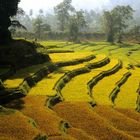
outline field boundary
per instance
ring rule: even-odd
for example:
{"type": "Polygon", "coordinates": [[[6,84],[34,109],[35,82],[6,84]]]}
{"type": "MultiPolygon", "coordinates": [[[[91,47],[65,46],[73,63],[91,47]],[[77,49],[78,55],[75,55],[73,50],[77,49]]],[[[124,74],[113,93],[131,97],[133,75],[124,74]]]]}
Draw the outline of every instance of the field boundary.
{"type": "Polygon", "coordinates": [[[115,87],[111,92],[109,96],[110,99],[115,106],[115,101],[117,97],[117,96],[121,89],[119,88],[123,87],[121,86],[125,84],[128,79],[132,74],[131,72],[126,72],[128,73],[125,73],[121,79],[117,82],[115,87]]]}
{"type": "Polygon", "coordinates": [[[137,90],[137,94],[138,93],[136,104],[136,111],[139,112],[140,112],[140,82],[137,90]]]}
{"type": "Polygon", "coordinates": [[[93,91],[92,93],[93,88],[98,82],[104,78],[113,74],[119,71],[122,67],[122,61],[119,60],[118,64],[111,69],[106,71],[103,71],[96,76],[94,77],[87,83],[88,93],[90,96],[91,97],[93,98],[93,91]]]}
{"type": "Polygon", "coordinates": [[[3,104],[12,100],[26,96],[32,87],[33,87],[41,80],[50,73],[55,70],[55,67],[51,65],[47,65],[49,66],[46,66],[42,68],[31,76],[25,77],[23,80],[23,81],[18,87],[14,88],[5,88],[4,85],[1,91],[0,89],[0,104],[3,104]]]}
{"type": "Polygon", "coordinates": [[[89,55],[91,56],[87,56],[83,58],[76,59],[69,61],[61,61],[63,62],[59,61],[61,62],[56,62],[55,65],[59,67],[69,66],[72,65],[76,65],[81,63],[90,61],[96,58],[96,56],[94,55],[89,55]]]}
{"type": "MultiPolygon", "coordinates": [[[[88,66],[87,64],[85,67],[76,69],[72,71],[66,72],[55,84],[53,89],[56,91],[56,95],[52,96],[49,97],[46,102],[47,107],[51,108],[58,103],[61,102],[65,100],[63,97],[61,92],[63,88],[64,88],[67,83],[71,81],[71,79],[81,74],[87,73],[91,72],[92,69],[98,68],[108,64],[110,61],[110,60],[107,56],[107,58],[102,60],[97,63],[92,63],[96,65],[90,68],[86,66],[88,66]]],[[[93,104],[94,100],[93,102],[90,104],[93,104]]]]}

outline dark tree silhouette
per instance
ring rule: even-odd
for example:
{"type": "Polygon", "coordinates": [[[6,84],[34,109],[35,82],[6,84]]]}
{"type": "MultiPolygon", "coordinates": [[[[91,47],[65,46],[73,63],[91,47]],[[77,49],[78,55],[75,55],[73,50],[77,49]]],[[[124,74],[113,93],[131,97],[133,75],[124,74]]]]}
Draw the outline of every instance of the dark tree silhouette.
{"type": "Polygon", "coordinates": [[[12,38],[11,39],[11,34],[9,30],[8,29],[11,25],[12,24],[11,21],[10,17],[14,16],[15,15],[16,15],[18,8],[18,2],[19,4],[20,0],[0,0],[0,44],[5,44],[9,42],[12,38]]]}

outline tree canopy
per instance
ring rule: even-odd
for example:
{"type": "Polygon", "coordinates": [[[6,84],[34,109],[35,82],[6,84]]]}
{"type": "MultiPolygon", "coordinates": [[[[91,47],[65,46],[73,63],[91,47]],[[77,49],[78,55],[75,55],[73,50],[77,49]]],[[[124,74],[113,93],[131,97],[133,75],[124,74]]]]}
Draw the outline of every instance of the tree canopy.
{"type": "Polygon", "coordinates": [[[74,11],[75,10],[73,6],[71,4],[72,0],[64,0],[64,1],[57,5],[54,9],[55,12],[57,16],[57,18],[59,22],[60,30],[63,31],[65,30],[65,26],[67,25],[69,18],[69,14],[70,16],[69,12],[72,11],[74,11]]]}
{"type": "Polygon", "coordinates": [[[117,37],[118,38],[118,42],[121,43],[122,41],[123,36],[124,32],[124,31],[128,26],[127,24],[128,20],[129,20],[133,18],[133,10],[129,5],[127,6],[116,6],[113,10],[109,11],[105,11],[104,14],[104,22],[105,28],[107,35],[107,41],[112,42],[114,42],[114,37],[117,37]]]}
{"type": "Polygon", "coordinates": [[[0,0],[0,14],[1,12],[0,17],[0,44],[6,43],[10,41],[8,40],[11,40],[11,34],[9,30],[7,29],[11,26],[11,22],[10,17],[14,16],[14,14],[15,16],[18,10],[18,2],[19,4],[20,0],[0,0]]]}

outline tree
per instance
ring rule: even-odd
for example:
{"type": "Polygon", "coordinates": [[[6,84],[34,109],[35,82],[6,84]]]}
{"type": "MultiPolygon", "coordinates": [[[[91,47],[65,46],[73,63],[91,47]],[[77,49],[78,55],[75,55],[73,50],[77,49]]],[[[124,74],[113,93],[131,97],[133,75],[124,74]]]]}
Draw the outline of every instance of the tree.
{"type": "Polygon", "coordinates": [[[107,42],[114,42],[115,28],[115,24],[114,19],[111,12],[107,11],[105,11],[104,14],[104,24],[105,30],[107,37],[107,42]]]}
{"type": "Polygon", "coordinates": [[[132,31],[132,33],[136,41],[140,44],[140,26],[136,25],[135,26],[132,31]]]}
{"type": "Polygon", "coordinates": [[[37,38],[41,38],[41,35],[43,22],[42,18],[39,16],[34,20],[33,27],[34,27],[34,31],[35,33],[37,38]]]}
{"type": "Polygon", "coordinates": [[[10,32],[15,30],[15,32],[17,28],[27,30],[25,26],[20,23],[20,19],[25,15],[25,11],[21,8],[18,8],[16,16],[13,16],[11,19],[11,26],[9,30],[10,30],[10,32]]]}
{"type": "Polygon", "coordinates": [[[51,28],[49,24],[43,22],[43,20],[40,15],[34,20],[33,27],[34,25],[34,31],[36,35],[37,38],[41,39],[45,32],[47,31],[51,31],[51,28]]]}
{"type": "Polygon", "coordinates": [[[81,9],[80,11],[76,11],[75,14],[70,17],[69,25],[68,29],[69,27],[69,36],[70,40],[74,42],[78,42],[79,40],[79,34],[82,29],[82,28],[86,27],[86,23],[84,15],[84,13],[81,9]]]}
{"type": "Polygon", "coordinates": [[[105,11],[104,14],[104,19],[105,31],[107,35],[107,41],[110,42],[114,42],[114,38],[117,37],[118,37],[118,43],[122,43],[122,41],[123,35],[128,26],[127,24],[129,20],[133,18],[133,9],[129,6],[116,6],[113,10],[109,11],[105,11]]]}
{"type": "Polygon", "coordinates": [[[59,22],[60,30],[63,31],[65,30],[65,26],[67,25],[69,18],[70,14],[69,13],[70,11],[74,11],[74,9],[72,5],[71,4],[72,0],[64,0],[64,1],[57,5],[54,9],[55,12],[57,16],[57,18],[59,22]]]}
{"type": "Polygon", "coordinates": [[[15,15],[16,15],[18,8],[18,3],[21,1],[19,0],[0,0],[0,44],[4,44],[7,43],[12,39],[10,31],[7,29],[11,26],[11,22],[10,17],[11,17],[15,15]]]}
{"type": "Polygon", "coordinates": [[[69,27],[69,40],[75,42],[79,41],[78,40],[79,32],[78,25],[76,20],[77,20],[75,16],[73,16],[70,18],[69,27]]]}
{"type": "Polygon", "coordinates": [[[128,21],[133,18],[133,12],[134,12],[132,8],[128,5],[129,6],[119,6],[115,7],[112,11],[112,16],[114,17],[115,21],[115,26],[117,33],[118,39],[118,43],[122,43],[122,40],[125,29],[128,27],[128,21]]]}

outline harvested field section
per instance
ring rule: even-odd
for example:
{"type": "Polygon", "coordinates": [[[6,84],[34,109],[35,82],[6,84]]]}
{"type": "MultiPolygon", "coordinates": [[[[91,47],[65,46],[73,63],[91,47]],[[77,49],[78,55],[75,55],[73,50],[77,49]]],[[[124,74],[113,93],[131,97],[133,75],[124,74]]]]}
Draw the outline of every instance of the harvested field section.
{"type": "Polygon", "coordinates": [[[90,108],[90,106],[86,103],[79,102],[77,103],[73,103],[65,102],[57,105],[52,109],[56,112],[57,112],[58,115],[69,121],[69,122],[72,126],[76,128],[81,129],[87,133],[89,135],[94,138],[95,137],[96,139],[105,140],[119,139],[126,140],[134,140],[134,137],[131,136],[127,134],[125,134],[125,132],[119,130],[114,127],[108,122],[90,108]]]}
{"type": "Polygon", "coordinates": [[[17,111],[15,113],[7,115],[0,115],[0,139],[3,140],[5,140],[5,137],[10,139],[11,140],[29,140],[35,138],[35,136],[39,135],[41,133],[39,129],[38,131],[38,128],[32,124],[33,122],[33,120],[29,119],[31,118],[25,116],[21,113],[17,111]],[[3,139],[2,138],[3,136],[3,139]]]}
{"type": "Polygon", "coordinates": [[[54,136],[49,138],[49,140],[78,140],[68,135],[65,134],[61,136],[54,136]]]}
{"type": "Polygon", "coordinates": [[[37,127],[40,131],[48,135],[49,136],[59,136],[64,132],[61,132],[60,127],[60,122],[64,119],[59,118],[56,113],[49,109],[45,106],[45,102],[47,98],[46,96],[41,96],[41,95],[39,96],[28,96],[24,98],[21,100],[17,100],[13,101],[6,106],[9,106],[16,109],[20,109],[20,110],[24,115],[30,117],[33,121],[34,119],[37,126],[37,127]]]}
{"type": "Polygon", "coordinates": [[[46,108],[45,104],[46,98],[47,100],[46,96],[27,96],[29,97],[25,97],[23,100],[25,104],[23,109],[21,111],[26,115],[30,117],[35,120],[36,120],[37,125],[38,123],[38,128],[43,132],[47,134],[48,136],[52,136],[61,135],[62,133],[59,128],[60,128],[60,123],[62,119],[57,116],[54,112],[46,108]]]}
{"type": "Polygon", "coordinates": [[[87,133],[81,129],[75,128],[71,128],[67,130],[67,133],[75,138],[77,139],[75,140],[95,140],[97,139],[93,136],[91,136],[87,133]]]}
{"type": "Polygon", "coordinates": [[[140,137],[140,122],[137,121],[133,119],[129,118],[130,117],[126,115],[122,115],[124,114],[118,112],[112,108],[107,106],[97,106],[99,107],[95,107],[93,110],[97,113],[103,118],[117,129],[124,131],[126,133],[131,135],[135,137],[135,133],[136,134],[138,135],[139,133],[139,139],[140,137]]]}
{"type": "Polygon", "coordinates": [[[117,108],[116,109],[117,111],[128,117],[137,121],[138,122],[140,122],[140,113],[137,112],[133,109],[117,108]]]}

